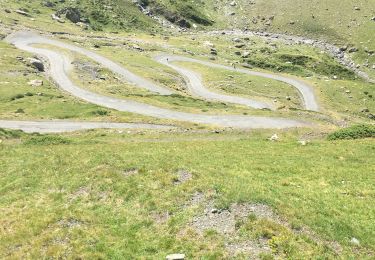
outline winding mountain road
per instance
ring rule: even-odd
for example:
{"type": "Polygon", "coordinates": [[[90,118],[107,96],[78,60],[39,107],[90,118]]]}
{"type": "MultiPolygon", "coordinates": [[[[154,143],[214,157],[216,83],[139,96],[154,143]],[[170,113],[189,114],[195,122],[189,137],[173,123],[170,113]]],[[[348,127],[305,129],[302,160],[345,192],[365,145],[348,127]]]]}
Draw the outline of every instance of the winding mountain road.
{"type": "MultiPolygon", "coordinates": [[[[130,72],[116,63],[102,56],[95,53],[76,46],[41,36],[32,32],[23,32],[25,31],[12,34],[7,37],[6,41],[13,44],[18,48],[44,57],[48,60],[50,65],[49,72],[53,79],[60,88],[85,101],[105,107],[128,112],[136,113],[159,118],[181,121],[186,121],[201,124],[210,124],[223,127],[244,128],[285,128],[311,126],[311,124],[306,122],[284,118],[253,116],[227,115],[209,115],[188,113],[175,111],[154,106],[130,100],[121,99],[104,96],[81,88],[77,86],[69,79],[68,74],[72,67],[71,62],[68,57],[58,52],[42,48],[34,47],[33,44],[48,44],[67,49],[87,56],[117,74],[121,76],[123,80],[134,83],[139,87],[164,95],[168,95],[173,93],[169,89],[159,86],[130,72]]],[[[189,88],[192,93],[209,99],[222,100],[229,102],[238,103],[251,106],[266,107],[267,105],[248,99],[232,96],[214,93],[205,89],[199,78],[195,73],[184,69],[170,63],[170,61],[188,61],[197,62],[207,66],[233,70],[233,68],[221,65],[193,59],[176,56],[163,55],[155,58],[161,63],[171,67],[183,75],[188,81],[189,88]]],[[[290,84],[297,88],[303,98],[306,109],[318,111],[318,107],[311,87],[304,83],[297,80],[271,74],[250,71],[242,69],[236,69],[236,71],[253,75],[279,80],[290,84]]],[[[51,124],[57,123],[52,120],[51,124]]],[[[88,123],[82,122],[83,126],[88,123]]],[[[64,131],[63,126],[60,130],[64,131]]],[[[0,128],[2,124],[0,120],[0,128]]]]}

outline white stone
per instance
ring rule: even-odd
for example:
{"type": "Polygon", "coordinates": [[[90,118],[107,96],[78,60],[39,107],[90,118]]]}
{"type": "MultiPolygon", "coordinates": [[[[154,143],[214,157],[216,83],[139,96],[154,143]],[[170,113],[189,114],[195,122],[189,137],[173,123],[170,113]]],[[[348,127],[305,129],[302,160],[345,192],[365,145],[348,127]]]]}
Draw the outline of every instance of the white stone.
{"type": "Polygon", "coordinates": [[[185,254],[171,254],[172,255],[168,255],[166,258],[166,260],[184,260],[185,258],[185,254]]]}

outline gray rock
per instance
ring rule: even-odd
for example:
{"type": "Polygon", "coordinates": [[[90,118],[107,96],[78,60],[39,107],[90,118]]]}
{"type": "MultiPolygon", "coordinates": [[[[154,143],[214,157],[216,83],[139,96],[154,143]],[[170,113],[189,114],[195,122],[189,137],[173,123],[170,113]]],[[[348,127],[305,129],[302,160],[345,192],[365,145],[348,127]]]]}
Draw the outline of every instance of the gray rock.
{"type": "Polygon", "coordinates": [[[27,17],[31,17],[31,15],[29,13],[18,9],[19,10],[14,11],[19,14],[27,17]]]}
{"type": "Polygon", "coordinates": [[[33,87],[38,87],[43,85],[43,81],[42,80],[34,79],[35,80],[30,80],[27,84],[33,87]]]}
{"type": "Polygon", "coordinates": [[[241,43],[240,44],[236,44],[235,47],[237,48],[241,48],[245,47],[245,44],[241,43]]]}
{"type": "Polygon", "coordinates": [[[249,57],[251,53],[249,51],[245,51],[244,53],[243,51],[242,58],[248,58],[249,57]]]}
{"type": "Polygon", "coordinates": [[[351,244],[359,246],[357,245],[360,245],[360,242],[357,238],[353,237],[350,241],[351,244]]]}
{"type": "Polygon", "coordinates": [[[37,71],[43,72],[45,70],[43,62],[37,59],[33,58],[29,58],[27,59],[29,63],[37,69],[39,70],[37,71]]]}
{"type": "Polygon", "coordinates": [[[185,254],[171,254],[166,256],[166,260],[184,260],[185,258],[185,254]]]}
{"type": "Polygon", "coordinates": [[[78,9],[74,8],[68,8],[66,12],[66,18],[71,21],[71,22],[76,23],[80,22],[81,16],[80,11],[78,9]]]}
{"type": "Polygon", "coordinates": [[[58,21],[60,23],[65,23],[65,21],[61,18],[56,15],[57,14],[52,14],[51,16],[52,20],[58,21]]]}
{"type": "Polygon", "coordinates": [[[250,65],[251,64],[246,63],[242,63],[241,66],[245,68],[251,69],[254,67],[250,65]]]}

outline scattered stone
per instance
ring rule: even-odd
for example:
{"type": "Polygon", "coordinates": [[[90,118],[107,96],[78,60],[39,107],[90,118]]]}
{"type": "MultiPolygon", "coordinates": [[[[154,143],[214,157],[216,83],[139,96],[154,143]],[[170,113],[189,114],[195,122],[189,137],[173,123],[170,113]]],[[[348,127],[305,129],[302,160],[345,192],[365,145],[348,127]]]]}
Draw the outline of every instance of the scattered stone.
{"type": "Polygon", "coordinates": [[[350,241],[351,244],[358,246],[360,245],[360,242],[357,238],[353,237],[350,241]]]}
{"type": "Polygon", "coordinates": [[[290,25],[294,25],[295,23],[295,21],[290,21],[289,23],[290,25]]]}
{"type": "Polygon", "coordinates": [[[211,55],[215,55],[216,57],[217,54],[217,50],[213,48],[211,48],[210,53],[211,55]]]}
{"type": "Polygon", "coordinates": [[[209,41],[206,41],[202,44],[205,46],[210,47],[208,48],[213,48],[216,46],[214,44],[209,41]]]}
{"type": "Polygon", "coordinates": [[[374,21],[375,21],[375,17],[372,17],[371,20],[374,21]]]}
{"type": "Polygon", "coordinates": [[[352,92],[350,90],[346,90],[345,93],[350,94],[352,92]]]}
{"type": "Polygon", "coordinates": [[[288,96],[287,95],[286,100],[290,101],[292,99],[290,98],[292,97],[288,96]]]}
{"type": "Polygon", "coordinates": [[[237,38],[234,38],[233,41],[238,43],[241,42],[241,39],[237,38]]]}
{"type": "Polygon", "coordinates": [[[349,49],[349,53],[353,53],[358,51],[358,48],[354,47],[353,47],[349,49]]]}
{"type": "Polygon", "coordinates": [[[356,6],[355,5],[354,10],[359,11],[361,10],[360,7],[356,6]]]}
{"type": "Polygon", "coordinates": [[[65,20],[64,20],[56,15],[57,14],[52,14],[51,16],[52,20],[58,21],[60,23],[65,23],[65,20]]]}
{"type": "Polygon", "coordinates": [[[301,140],[297,142],[303,146],[306,146],[308,142],[304,140],[301,140]]]}
{"type": "Polygon", "coordinates": [[[279,138],[277,134],[273,134],[269,139],[271,141],[278,141],[279,139],[279,138]]]}
{"type": "Polygon", "coordinates": [[[166,260],[184,260],[185,258],[185,254],[171,254],[166,256],[166,260]]]}
{"type": "Polygon", "coordinates": [[[245,47],[245,44],[241,43],[240,44],[236,44],[235,47],[237,48],[241,48],[245,47]]]}
{"type": "Polygon", "coordinates": [[[125,170],[124,170],[123,174],[126,178],[127,177],[138,174],[139,172],[140,171],[136,168],[130,168],[125,170]]]}
{"type": "Polygon", "coordinates": [[[3,10],[7,13],[11,13],[11,10],[9,9],[5,9],[3,10]]]}
{"type": "Polygon", "coordinates": [[[29,13],[18,9],[19,10],[14,11],[19,14],[27,17],[31,17],[31,15],[29,13]]]}
{"type": "Polygon", "coordinates": [[[29,63],[41,72],[45,72],[43,71],[45,70],[43,62],[37,59],[33,58],[29,58],[27,59],[29,63]]]}
{"type": "Polygon", "coordinates": [[[348,48],[347,46],[342,46],[342,48],[341,46],[339,50],[342,52],[346,51],[348,48]]]}
{"type": "Polygon", "coordinates": [[[253,69],[253,66],[247,63],[242,63],[241,66],[245,68],[252,69],[253,69]]]}
{"type": "Polygon", "coordinates": [[[192,174],[188,171],[184,169],[179,169],[177,173],[178,177],[177,178],[174,182],[175,185],[179,185],[184,183],[188,181],[192,178],[192,174]]]}
{"type": "Polygon", "coordinates": [[[46,1],[42,3],[44,4],[43,5],[46,7],[47,7],[51,8],[56,6],[56,4],[50,1],[46,1]]]}
{"type": "Polygon", "coordinates": [[[363,113],[367,113],[370,112],[368,108],[364,108],[360,111],[363,113]]]}
{"type": "Polygon", "coordinates": [[[30,80],[27,84],[33,87],[38,87],[43,85],[43,81],[42,80],[34,79],[35,80],[30,80]]]}
{"type": "Polygon", "coordinates": [[[241,55],[241,51],[235,51],[234,54],[240,56],[241,55]]]}
{"type": "Polygon", "coordinates": [[[76,23],[80,22],[81,16],[81,15],[78,9],[74,8],[68,8],[66,12],[66,18],[71,21],[71,22],[76,23]]]}
{"type": "Polygon", "coordinates": [[[236,6],[238,4],[234,1],[233,0],[230,4],[230,6],[236,6]]]}
{"type": "Polygon", "coordinates": [[[249,51],[245,51],[245,53],[244,51],[241,57],[244,58],[248,58],[249,57],[251,53],[249,51]]]}
{"type": "Polygon", "coordinates": [[[139,46],[135,44],[131,47],[134,49],[139,51],[143,51],[143,49],[139,46]]]}

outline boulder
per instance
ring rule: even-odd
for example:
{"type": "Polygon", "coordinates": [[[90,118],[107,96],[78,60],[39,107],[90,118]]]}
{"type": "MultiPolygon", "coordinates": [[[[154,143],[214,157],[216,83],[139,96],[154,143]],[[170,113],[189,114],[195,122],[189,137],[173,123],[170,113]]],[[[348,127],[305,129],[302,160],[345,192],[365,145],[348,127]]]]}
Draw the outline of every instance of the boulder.
{"type": "Polygon", "coordinates": [[[19,10],[14,11],[19,14],[27,17],[31,17],[31,16],[28,12],[21,10],[17,9],[19,10]]]}
{"type": "Polygon", "coordinates": [[[271,141],[278,141],[279,139],[279,138],[277,134],[273,134],[269,139],[271,141]]]}
{"type": "Polygon", "coordinates": [[[351,244],[358,246],[360,245],[360,242],[357,238],[353,237],[350,241],[351,244]]]}
{"type": "Polygon", "coordinates": [[[244,51],[241,57],[244,58],[248,58],[249,57],[251,53],[249,51],[245,51],[245,53],[244,51]]]}
{"type": "Polygon", "coordinates": [[[234,46],[237,48],[241,48],[245,47],[245,44],[241,43],[237,44],[234,46]]]}
{"type": "Polygon", "coordinates": [[[167,255],[166,258],[166,260],[184,260],[185,258],[185,254],[170,254],[172,255],[167,255]]]}
{"type": "Polygon", "coordinates": [[[45,70],[43,62],[37,59],[33,58],[28,58],[27,60],[31,65],[37,69],[39,70],[37,71],[43,72],[45,70]]]}
{"type": "Polygon", "coordinates": [[[81,16],[80,11],[76,8],[68,8],[66,12],[66,18],[71,21],[71,22],[76,23],[80,22],[81,18],[81,16]]]}
{"type": "Polygon", "coordinates": [[[57,14],[52,14],[51,16],[52,20],[58,21],[60,23],[65,23],[65,21],[61,18],[56,15],[57,14]]]}
{"type": "Polygon", "coordinates": [[[210,54],[215,55],[217,55],[217,50],[215,48],[211,48],[210,53],[210,54]]]}
{"type": "Polygon", "coordinates": [[[245,68],[252,69],[253,69],[253,66],[247,63],[242,63],[241,66],[245,68]]]}
{"type": "Polygon", "coordinates": [[[353,47],[349,49],[349,53],[353,53],[358,51],[358,48],[354,47],[353,47]]]}
{"type": "Polygon", "coordinates": [[[42,80],[34,79],[35,80],[30,80],[27,84],[33,87],[38,87],[43,85],[43,81],[42,80]]]}

